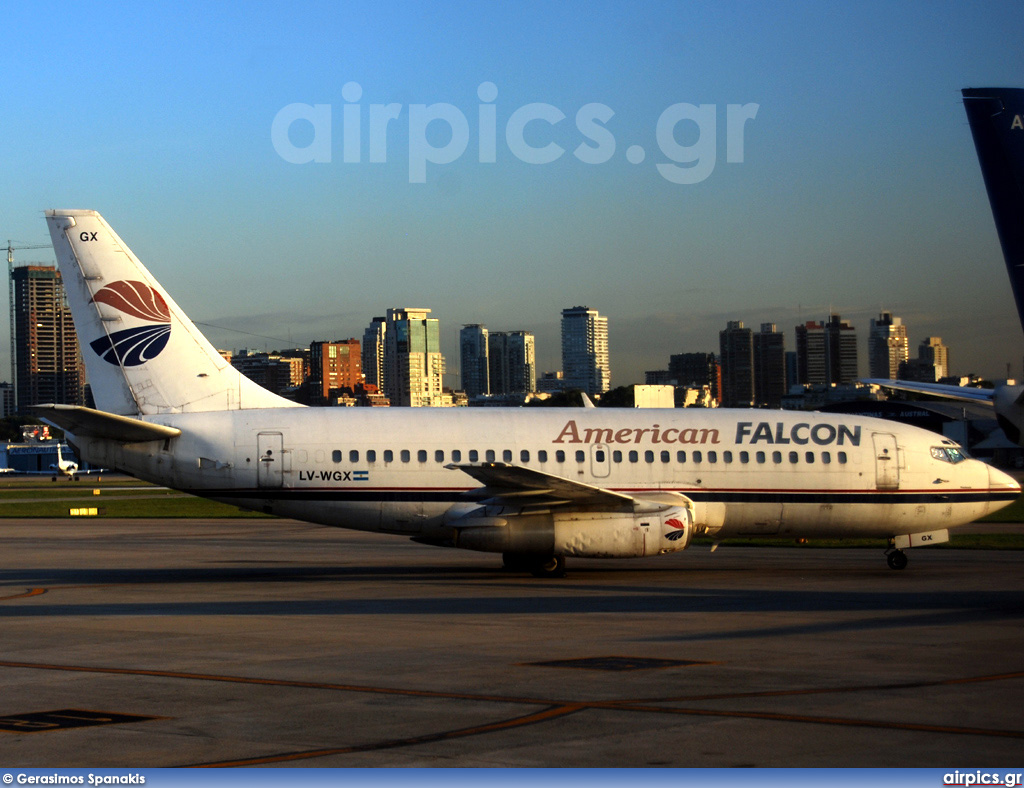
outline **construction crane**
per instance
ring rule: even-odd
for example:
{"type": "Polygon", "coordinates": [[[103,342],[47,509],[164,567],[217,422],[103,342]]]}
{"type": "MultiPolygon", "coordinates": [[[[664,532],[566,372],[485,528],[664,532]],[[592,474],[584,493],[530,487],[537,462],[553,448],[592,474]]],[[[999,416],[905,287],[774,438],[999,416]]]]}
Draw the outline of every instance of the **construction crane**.
{"type": "Polygon", "coordinates": [[[7,252],[9,293],[10,350],[11,382],[15,409],[17,413],[17,382],[16,377],[17,373],[15,335],[15,300],[13,270],[14,272],[14,251],[38,249],[49,249],[53,247],[50,243],[36,244],[16,244],[8,239],[7,252]]]}

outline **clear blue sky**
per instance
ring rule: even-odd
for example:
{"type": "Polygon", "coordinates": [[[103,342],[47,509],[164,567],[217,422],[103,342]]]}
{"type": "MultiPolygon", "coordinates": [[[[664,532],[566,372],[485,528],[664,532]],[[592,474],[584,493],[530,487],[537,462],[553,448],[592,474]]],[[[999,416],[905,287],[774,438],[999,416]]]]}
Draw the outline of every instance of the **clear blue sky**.
{"type": "MultiPolygon", "coordinates": [[[[776,321],[793,350],[793,325],[838,311],[866,336],[869,319],[885,308],[904,318],[913,344],[937,334],[950,346],[953,372],[1020,376],[1024,347],[959,92],[966,86],[1024,86],[1024,3],[1016,2],[590,2],[561,3],[349,2],[220,5],[190,2],[23,6],[2,13],[0,156],[0,237],[28,243],[48,241],[41,212],[48,207],[98,209],[195,320],[236,330],[207,329],[214,345],[263,349],[354,336],[388,307],[429,306],[440,319],[450,368],[458,369],[457,330],[463,323],[484,322],[493,330],[534,330],[541,370],[559,368],[559,312],[583,303],[608,315],[614,385],[642,382],[644,369],[664,368],[671,353],[718,350],[718,332],[728,320],[776,321]],[[329,105],[329,162],[287,162],[271,138],[275,116],[291,104],[329,105]],[[418,138],[413,118],[444,104],[466,119],[465,150],[450,163],[426,163],[424,183],[412,183],[412,158],[463,138],[436,120],[418,138]],[[696,146],[708,175],[697,183],[673,183],[657,168],[696,146]],[[757,104],[756,116],[743,127],[743,162],[726,161],[729,105],[757,104]],[[710,105],[717,128],[684,120],[657,135],[661,113],[677,104],[710,105]],[[535,103],[565,115],[558,124],[535,118],[510,139],[505,130],[535,103]],[[373,105],[401,105],[383,140],[369,130],[373,105]],[[345,105],[362,121],[359,154],[346,153],[345,105]],[[550,163],[527,163],[525,154],[553,142],[564,152],[550,163]],[[576,113],[595,103],[615,113],[585,126],[576,113]],[[582,143],[607,161],[587,164],[573,154],[582,143]],[[493,107],[495,135],[480,125],[481,103],[493,107]],[[481,162],[480,140],[494,139],[494,162],[481,162]]],[[[326,141],[306,120],[285,128],[293,151],[326,141]]],[[[0,333],[0,378],[9,370],[5,320],[0,333]]],[[[17,260],[53,260],[45,250],[18,253],[17,260]]]]}

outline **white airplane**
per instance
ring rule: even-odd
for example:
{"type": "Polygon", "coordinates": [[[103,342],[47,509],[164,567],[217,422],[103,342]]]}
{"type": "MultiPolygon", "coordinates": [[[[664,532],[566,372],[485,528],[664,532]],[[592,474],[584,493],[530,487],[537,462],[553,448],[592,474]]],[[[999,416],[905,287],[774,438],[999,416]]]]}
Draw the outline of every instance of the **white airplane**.
{"type": "Polygon", "coordinates": [[[52,480],[57,481],[57,474],[63,475],[74,481],[78,479],[77,475],[79,468],[78,463],[62,457],[60,443],[57,446],[57,460],[56,464],[52,464],[50,468],[54,473],[52,480]]]}
{"type": "Polygon", "coordinates": [[[925,430],[870,418],[814,413],[753,410],[306,408],[279,397],[241,375],[223,359],[99,214],[81,210],[50,210],[46,216],[98,409],[63,405],[41,406],[45,420],[66,431],[80,458],[162,485],[250,509],[332,526],[403,535],[423,543],[504,554],[505,564],[543,576],[564,575],[566,557],[619,558],[649,556],[686,549],[695,533],[721,539],[769,534],[790,537],[875,537],[888,541],[888,564],[895,569],[906,566],[905,548],[948,540],[948,529],[998,510],[1019,496],[1021,487],[1012,477],[966,456],[956,444],[925,430]]]}
{"type": "MultiPolygon", "coordinates": [[[[1024,328],[1024,89],[1000,88],[962,89],[966,110],[1021,323],[1024,328]]],[[[1024,446],[1024,385],[1001,385],[993,389],[965,387],[934,383],[920,383],[898,380],[866,379],[865,382],[899,390],[992,406],[998,422],[1008,439],[1024,446]]]]}

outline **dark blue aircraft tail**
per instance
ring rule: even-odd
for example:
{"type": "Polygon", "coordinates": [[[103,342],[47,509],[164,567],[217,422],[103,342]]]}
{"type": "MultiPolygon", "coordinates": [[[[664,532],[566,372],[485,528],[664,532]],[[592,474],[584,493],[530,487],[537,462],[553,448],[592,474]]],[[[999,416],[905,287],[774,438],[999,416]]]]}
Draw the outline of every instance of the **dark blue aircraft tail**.
{"type": "Polygon", "coordinates": [[[1024,329],[1024,89],[1004,88],[962,89],[964,102],[992,209],[1021,323],[1024,329]]]}

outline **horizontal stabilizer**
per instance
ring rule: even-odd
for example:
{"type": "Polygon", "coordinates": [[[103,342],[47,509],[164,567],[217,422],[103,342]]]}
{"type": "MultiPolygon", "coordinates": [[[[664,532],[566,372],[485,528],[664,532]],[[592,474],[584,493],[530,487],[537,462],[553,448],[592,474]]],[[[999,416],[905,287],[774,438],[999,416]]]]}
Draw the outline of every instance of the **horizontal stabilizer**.
{"type": "Polygon", "coordinates": [[[117,415],[81,406],[57,404],[47,404],[33,407],[44,421],[76,436],[100,438],[124,442],[142,442],[167,439],[179,436],[182,432],[179,429],[124,416],[117,415]]]}

